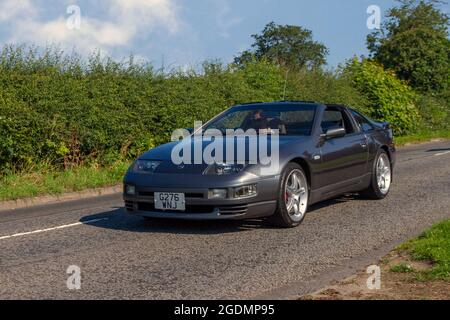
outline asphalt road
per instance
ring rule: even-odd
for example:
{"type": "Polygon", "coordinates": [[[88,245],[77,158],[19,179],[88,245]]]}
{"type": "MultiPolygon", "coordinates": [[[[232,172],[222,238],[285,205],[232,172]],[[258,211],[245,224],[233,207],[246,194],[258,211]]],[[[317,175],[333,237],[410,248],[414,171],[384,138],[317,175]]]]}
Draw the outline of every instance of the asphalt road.
{"type": "Polygon", "coordinates": [[[302,225],[295,229],[273,229],[258,221],[234,222],[192,222],[170,221],[150,222],[123,214],[121,196],[110,196],[81,201],[10,211],[0,212],[0,298],[67,299],[83,299],[87,298],[120,299],[287,298],[313,291],[335,279],[343,277],[374,262],[400,242],[418,233],[435,222],[450,217],[450,142],[440,142],[400,149],[391,195],[383,201],[368,201],[348,196],[314,206],[302,225]],[[66,284],[67,268],[72,265],[79,266],[81,271],[81,290],[69,290],[66,284]]]}

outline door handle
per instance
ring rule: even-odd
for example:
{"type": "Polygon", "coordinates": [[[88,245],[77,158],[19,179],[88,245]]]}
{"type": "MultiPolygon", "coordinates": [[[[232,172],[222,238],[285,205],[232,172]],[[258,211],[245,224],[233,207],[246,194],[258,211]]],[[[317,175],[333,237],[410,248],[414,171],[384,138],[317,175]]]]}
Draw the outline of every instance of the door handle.
{"type": "Polygon", "coordinates": [[[367,143],[365,142],[361,142],[360,144],[362,148],[366,149],[367,147],[367,143]]]}

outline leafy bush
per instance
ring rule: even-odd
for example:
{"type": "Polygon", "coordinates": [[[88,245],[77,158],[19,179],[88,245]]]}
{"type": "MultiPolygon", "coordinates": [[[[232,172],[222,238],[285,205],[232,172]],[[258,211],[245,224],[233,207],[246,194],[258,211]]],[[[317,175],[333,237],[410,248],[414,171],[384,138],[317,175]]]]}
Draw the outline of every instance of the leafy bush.
{"type": "Polygon", "coordinates": [[[284,79],[275,65],[266,61],[249,63],[245,68],[225,67],[217,62],[205,62],[200,71],[190,70],[183,72],[176,70],[168,74],[155,73],[151,66],[135,64],[132,60],[120,63],[94,54],[86,63],[76,56],[66,56],[57,50],[20,47],[5,47],[0,54],[0,172],[30,168],[41,162],[66,168],[92,161],[107,165],[119,159],[133,158],[158,144],[168,141],[173,129],[193,126],[195,120],[206,121],[233,104],[250,101],[267,101],[279,99],[283,89],[284,79]]]}
{"type": "MultiPolygon", "coordinates": [[[[192,127],[196,120],[205,122],[218,113],[235,104],[253,101],[296,100],[311,100],[327,103],[340,103],[350,105],[377,118],[391,121],[396,127],[397,133],[403,134],[412,130],[419,117],[413,103],[415,96],[407,86],[377,65],[367,62],[353,62],[342,72],[315,70],[297,70],[288,72],[285,68],[263,59],[259,61],[249,61],[244,65],[224,65],[216,61],[205,62],[199,70],[175,71],[167,73],[155,72],[151,65],[134,63],[132,56],[128,61],[118,62],[94,54],[86,61],[75,55],[68,56],[55,49],[26,48],[28,47],[4,47],[0,55],[0,175],[37,167],[42,163],[57,168],[71,169],[82,164],[98,164],[108,166],[116,162],[134,158],[150,148],[168,141],[174,129],[192,127]]],[[[422,115],[436,127],[443,117],[436,105],[435,100],[425,100],[419,103],[422,115]]]]}
{"type": "Polygon", "coordinates": [[[394,73],[386,70],[380,65],[374,62],[367,60],[360,61],[353,59],[346,65],[345,73],[361,93],[366,96],[369,102],[369,106],[370,115],[377,119],[391,122],[396,134],[403,135],[411,132],[416,128],[420,118],[415,102],[417,97],[413,90],[404,82],[396,78],[394,73]]]}

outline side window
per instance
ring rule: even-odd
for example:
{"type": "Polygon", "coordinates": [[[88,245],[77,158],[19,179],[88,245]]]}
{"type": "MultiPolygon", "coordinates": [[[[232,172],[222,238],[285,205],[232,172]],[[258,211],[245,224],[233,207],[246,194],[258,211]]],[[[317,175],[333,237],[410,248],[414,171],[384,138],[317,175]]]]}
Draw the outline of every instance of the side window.
{"type": "Polygon", "coordinates": [[[344,128],[347,134],[353,133],[355,131],[347,114],[338,109],[332,108],[327,108],[324,113],[321,125],[322,129],[324,133],[331,129],[344,128]]]}
{"type": "Polygon", "coordinates": [[[246,120],[251,114],[251,112],[249,111],[237,111],[223,118],[213,125],[208,127],[210,129],[215,129],[224,130],[228,128],[233,129],[242,127],[246,120]]]}
{"type": "Polygon", "coordinates": [[[374,129],[372,125],[370,122],[358,113],[352,110],[352,114],[358,124],[360,128],[363,132],[368,132],[374,129]]]}

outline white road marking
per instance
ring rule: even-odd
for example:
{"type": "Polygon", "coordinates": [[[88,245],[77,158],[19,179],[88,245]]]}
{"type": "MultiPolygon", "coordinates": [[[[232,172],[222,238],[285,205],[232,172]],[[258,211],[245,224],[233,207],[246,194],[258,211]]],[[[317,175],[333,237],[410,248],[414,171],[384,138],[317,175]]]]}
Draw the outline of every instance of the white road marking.
{"type": "Polygon", "coordinates": [[[36,230],[28,232],[19,233],[11,235],[1,236],[0,239],[1,240],[17,237],[29,235],[41,233],[57,230],[73,227],[97,222],[107,220],[109,220],[109,218],[103,218],[99,219],[95,219],[82,222],[73,223],[73,224],[62,225],[60,226],[43,229],[36,230]]]}
{"type": "Polygon", "coordinates": [[[448,154],[450,154],[450,151],[445,151],[447,152],[443,152],[435,154],[435,156],[440,156],[448,154]]]}

